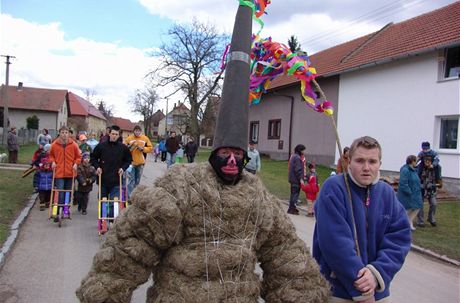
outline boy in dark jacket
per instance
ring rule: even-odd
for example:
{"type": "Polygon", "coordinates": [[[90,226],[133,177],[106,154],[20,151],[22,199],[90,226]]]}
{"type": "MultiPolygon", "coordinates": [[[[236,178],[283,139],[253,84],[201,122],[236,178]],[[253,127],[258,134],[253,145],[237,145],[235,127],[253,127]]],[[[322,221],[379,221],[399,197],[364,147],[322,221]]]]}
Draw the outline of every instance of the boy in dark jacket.
{"type": "Polygon", "coordinates": [[[92,190],[93,184],[96,180],[96,171],[94,167],[90,165],[90,154],[86,151],[82,156],[82,163],[78,166],[77,171],[78,190],[77,191],[76,198],[78,205],[78,211],[81,211],[83,215],[87,214],[87,208],[89,196],[89,192],[92,190]]]}
{"type": "Polygon", "coordinates": [[[91,155],[91,163],[96,169],[96,173],[101,176],[101,198],[106,197],[109,199],[113,199],[115,197],[119,197],[120,189],[120,178],[130,165],[132,161],[131,153],[129,149],[126,145],[119,141],[120,135],[120,127],[113,125],[109,134],[110,138],[108,141],[98,144],[91,155]]]}

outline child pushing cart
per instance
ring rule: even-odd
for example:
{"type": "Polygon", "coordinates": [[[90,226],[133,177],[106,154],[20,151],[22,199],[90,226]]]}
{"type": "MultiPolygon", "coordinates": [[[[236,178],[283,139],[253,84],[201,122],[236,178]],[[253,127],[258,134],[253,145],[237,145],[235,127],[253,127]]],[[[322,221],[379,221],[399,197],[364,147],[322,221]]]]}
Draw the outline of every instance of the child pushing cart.
{"type": "Polygon", "coordinates": [[[132,157],[129,148],[119,140],[120,134],[120,128],[114,124],[110,129],[109,136],[109,140],[101,143],[96,146],[90,157],[92,166],[96,168],[96,172],[99,177],[98,183],[99,189],[99,200],[98,204],[99,212],[98,217],[100,225],[99,230],[100,234],[104,233],[108,230],[116,215],[116,208],[118,205],[118,211],[125,200],[122,195],[123,191],[123,175],[126,175],[126,171],[132,162],[132,157]],[[118,202],[115,201],[117,197],[118,202]]]}
{"type": "Polygon", "coordinates": [[[49,215],[50,220],[52,217],[61,227],[62,219],[70,219],[70,210],[73,199],[75,179],[78,165],[81,161],[81,153],[77,144],[69,136],[69,130],[66,126],[62,126],[59,130],[59,136],[51,145],[49,154],[49,158],[53,172],[51,199],[49,215]]]}
{"type": "Polygon", "coordinates": [[[73,177],[70,182],[63,181],[58,183],[55,177],[56,174],[54,170],[53,174],[51,191],[49,207],[49,219],[53,219],[53,220],[60,228],[62,225],[62,221],[66,219],[71,219],[71,208],[74,196],[74,190],[75,178],[73,177]],[[70,187],[69,189],[66,183],[70,183],[70,187]]]}
{"type": "Polygon", "coordinates": [[[128,189],[128,174],[124,174],[124,178],[122,175],[119,175],[119,189],[117,193],[113,192],[110,194],[103,194],[101,188],[101,175],[99,175],[99,179],[98,202],[98,232],[100,236],[105,233],[109,230],[111,225],[119,214],[123,210],[128,207],[128,198],[129,194],[128,189]]]}

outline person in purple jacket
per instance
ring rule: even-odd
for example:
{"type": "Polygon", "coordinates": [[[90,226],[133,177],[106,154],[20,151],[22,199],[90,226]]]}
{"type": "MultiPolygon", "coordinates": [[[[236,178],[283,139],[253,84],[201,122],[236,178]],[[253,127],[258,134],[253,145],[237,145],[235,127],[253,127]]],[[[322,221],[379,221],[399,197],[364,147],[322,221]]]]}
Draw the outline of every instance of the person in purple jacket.
{"type": "Polygon", "coordinates": [[[389,302],[390,298],[389,287],[394,276],[401,269],[411,244],[411,235],[409,222],[403,206],[398,200],[393,189],[387,184],[379,180],[381,161],[381,146],[374,138],[367,136],[355,139],[349,150],[349,161],[348,172],[328,178],[324,184],[315,205],[316,222],[313,241],[313,255],[320,266],[322,273],[330,283],[333,297],[330,302],[389,302]]]}

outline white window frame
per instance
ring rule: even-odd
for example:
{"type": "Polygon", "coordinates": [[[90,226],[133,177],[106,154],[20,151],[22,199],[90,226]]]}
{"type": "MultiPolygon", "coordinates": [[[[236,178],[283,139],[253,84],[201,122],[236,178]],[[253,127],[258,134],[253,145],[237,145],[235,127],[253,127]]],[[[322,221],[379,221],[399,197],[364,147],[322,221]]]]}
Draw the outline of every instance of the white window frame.
{"type": "Polygon", "coordinates": [[[458,131],[460,128],[460,115],[447,115],[443,116],[436,116],[435,119],[435,138],[436,146],[439,152],[443,153],[454,154],[460,154],[460,142],[458,136],[458,131]],[[442,133],[441,135],[442,127],[442,121],[445,120],[454,120],[456,119],[458,124],[457,127],[457,146],[455,149],[441,148],[441,141],[442,133]]]}
{"type": "MultiPolygon", "coordinates": [[[[445,75],[447,71],[447,60],[448,54],[450,49],[460,48],[460,46],[456,46],[456,47],[447,48],[439,51],[438,54],[438,81],[442,81],[459,79],[460,77],[460,73],[456,76],[449,76],[451,77],[445,75]]],[[[460,68],[460,67],[456,67],[459,68],[460,68]]]]}

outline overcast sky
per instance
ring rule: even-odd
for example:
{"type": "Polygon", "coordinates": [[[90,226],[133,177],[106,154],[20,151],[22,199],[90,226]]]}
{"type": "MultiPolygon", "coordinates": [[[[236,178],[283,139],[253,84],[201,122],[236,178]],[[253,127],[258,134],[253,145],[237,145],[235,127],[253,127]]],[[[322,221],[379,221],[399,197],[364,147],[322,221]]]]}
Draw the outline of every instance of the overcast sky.
{"type": "MultiPolygon", "coordinates": [[[[97,93],[94,101],[102,99],[114,108],[115,115],[137,121],[141,117],[131,112],[128,102],[135,90],[144,88],[144,77],[155,64],[155,59],[148,54],[167,40],[166,31],[175,22],[189,22],[193,17],[213,23],[222,31],[231,33],[238,4],[238,0],[222,0],[218,1],[204,0],[116,0],[1,0],[0,39],[0,54],[15,56],[10,67],[9,85],[16,85],[20,82],[29,87],[50,88],[65,88],[83,97],[88,89],[97,93]]],[[[375,31],[390,22],[397,23],[455,2],[451,0],[318,0],[272,0],[263,19],[266,24],[260,36],[265,37],[271,36],[274,40],[285,44],[290,35],[296,36],[303,49],[311,54],[375,31]]],[[[5,63],[0,68],[1,83],[5,84],[5,63]]],[[[165,110],[165,104],[162,100],[158,108],[165,110]]],[[[254,24],[253,31],[258,31],[258,25],[254,24]]],[[[159,91],[161,97],[167,92],[159,91]]]]}

